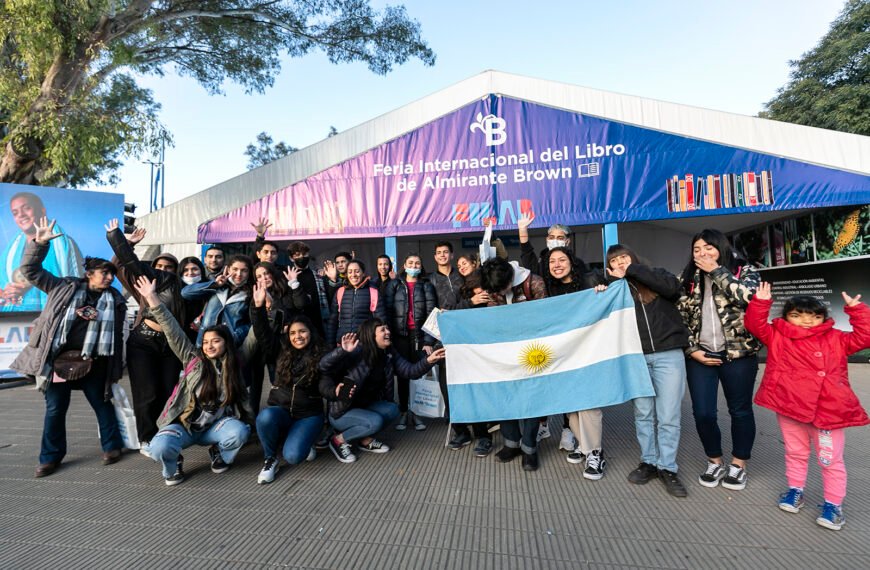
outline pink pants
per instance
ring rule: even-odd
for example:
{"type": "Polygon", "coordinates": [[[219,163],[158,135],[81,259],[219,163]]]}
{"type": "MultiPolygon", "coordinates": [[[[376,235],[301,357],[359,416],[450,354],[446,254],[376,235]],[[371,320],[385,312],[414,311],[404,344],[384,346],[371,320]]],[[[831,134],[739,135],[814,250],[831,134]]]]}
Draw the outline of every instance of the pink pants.
{"type": "Polygon", "coordinates": [[[847,477],[843,456],[845,444],[845,429],[821,430],[808,423],[802,423],[777,413],[777,415],[785,446],[785,461],[787,482],[790,487],[804,488],[806,480],[812,441],[818,456],[818,462],[822,469],[825,502],[841,505],[846,493],[847,477]]]}

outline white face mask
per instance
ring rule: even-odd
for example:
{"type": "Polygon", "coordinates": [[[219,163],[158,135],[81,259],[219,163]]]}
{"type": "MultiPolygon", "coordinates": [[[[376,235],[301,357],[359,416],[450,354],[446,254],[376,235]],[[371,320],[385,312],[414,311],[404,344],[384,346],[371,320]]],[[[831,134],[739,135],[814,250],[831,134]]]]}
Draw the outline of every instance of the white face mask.
{"type": "Polygon", "coordinates": [[[567,245],[567,241],[558,239],[553,240],[547,239],[546,244],[548,249],[551,250],[557,247],[564,247],[567,245]]]}
{"type": "Polygon", "coordinates": [[[228,277],[228,281],[232,286],[237,287],[243,286],[247,281],[247,278],[238,283],[231,277],[228,277]]]}
{"type": "Polygon", "coordinates": [[[201,276],[184,276],[183,275],[182,280],[186,285],[191,285],[195,283],[197,283],[201,281],[201,276]]]}

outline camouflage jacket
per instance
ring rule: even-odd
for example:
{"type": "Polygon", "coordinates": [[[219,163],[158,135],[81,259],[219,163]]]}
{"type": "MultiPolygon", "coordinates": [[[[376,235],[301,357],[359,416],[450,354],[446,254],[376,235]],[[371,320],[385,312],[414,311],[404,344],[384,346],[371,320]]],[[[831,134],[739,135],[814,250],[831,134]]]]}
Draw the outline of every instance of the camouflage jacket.
{"type": "MultiPolygon", "coordinates": [[[[758,340],[745,329],[744,316],[746,308],[761,280],[759,273],[752,267],[747,265],[739,268],[736,276],[727,269],[721,266],[710,273],[713,286],[713,299],[724,330],[728,359],[734,359],[752,355],[758,352],[761,346],[758,340]]],[[[698,350],[703,350],[699,344],[699,338],[702,324],[703,282],[700,270],[694,273],[693,282],[689,284],[687,294],[685,289],[677,305],[685,324],[689,331],[689,346],[684,350],[687,355],[698,350]]]]}

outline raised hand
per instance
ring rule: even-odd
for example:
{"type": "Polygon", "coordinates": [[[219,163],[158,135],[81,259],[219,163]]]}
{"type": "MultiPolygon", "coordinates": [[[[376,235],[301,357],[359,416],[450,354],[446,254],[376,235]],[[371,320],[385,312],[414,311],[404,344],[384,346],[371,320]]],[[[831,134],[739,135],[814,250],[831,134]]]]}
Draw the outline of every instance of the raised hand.
{"type": "Polygon", "coordinates": [[[625,270],[619,267],[612,269],[609,267],[605,268],[607,275],[617,279],[621,279],[625,277],[625,270]]]}
{"type": "Polygon", "coordinates": [[[141,275],[135,280],[134,287],[141,297],[143,299],[147,302],[150,307],[154,307],[160,304],[159,299],[156,294],[156,280],[150,280],[147,276],[141,275]]]}
{"type": "Polygon", "coordinates": [[[292,283],[298,281],[298,277],[300,272],[298,268],[294,265],[285,270],[284,275],[288,283],[292,283]]]}
{"type": "Polygon", "coordinates": [[[432,346],[431,346],[426,345],[422,347],[422,350],[427,356],[432,354],[434,350],[432,346]]]}
{"type": "Polygon", "coordinates": [[[761,282],[755,292],[754,297],[760,300],[769,300],[772,298],[771,291],[771,287],[770,283],[766,282],[761,282]]]}
{"type": "Polygon", "coordinates": [[[593,287],[593,289],[598,293],[602,292],[606,290],[607,290],[608,286],[603,284],[600,284],[593,287]]]}
{"type": "Polygon", "coordinates": [[[225,285],[228,279],[229,275],[229,267],[224,267],[223,271],[218,275],[214,278],[215,283],[219,286],[225,285]]]}
{"type": "Polygon", "coordinates": [[[442,347],[437,350],[433,351],[427,358],[427,362],[433,364],[439,361],[444,359],[446,354],[446,349],[442,347]]]}
{"type": "Polygon", "coordinates": [[[348,333],[343,335],[341,339],[341,348],[347,352],[352,352],[358,347],[359,343],[358,336],[354,333],[348,333]]]}
{"type": "Polygon", "coordinates": [[[62,233],[54,233],[54,229],[56,222],[55,220],[48,221],[47,217],[43,217],[35,224],[36,232],[34,240],[40,244],[46,244],[57,237],[61,237],[62,233]]]}
{"type": "Polygon", "coordinates": [[[252,295],[254,303],[256,307],[261,307],[265,304],[266,300],[267,292],[267,287],[257,282],[253,287],[253,291],[252,295]]]}
{"type": "Polygon", "coordinates": [[[273,226],[266,217],[261,217],[256,224],[252,222],[250,224],[256,232],[257,236],[261,237],[265,237],[267,230],[273,226]]]}
{"type": "Polygon", "coordinates": [[[329,260],[325,260],[323,264],[323,269],[324,273],[331,281],[335,282],[338,276],[337,269],[333,261],[329,260]]]}
{"type": "Polygon", "coordinates": [[[115,218],[109,220],[109,221],[104,227],[107,233],[114,230],[119,228],[119,219],[115,218]]]}
{"type": "Polygon", "coordinates": [[[142,241],[146,234],[146,229],[142,228],[135,228],[134,230],[127,239],[131,245],[135,245],[142,241]]]}
{"type": "Polygon", "coordinates": [[[851,307],[858,305],[862,296],[859,294],[854,297],[850,297],[846,292],[841,292],[843,298],[845,302],[846,306],[851,307]]]}
{"type": "Polygon", "coordinates": [[[523,230],[527,230],[535,218],[534,212],[526,212],[521,214],[517,221],[518,229],[522,231],[523,230]]]}

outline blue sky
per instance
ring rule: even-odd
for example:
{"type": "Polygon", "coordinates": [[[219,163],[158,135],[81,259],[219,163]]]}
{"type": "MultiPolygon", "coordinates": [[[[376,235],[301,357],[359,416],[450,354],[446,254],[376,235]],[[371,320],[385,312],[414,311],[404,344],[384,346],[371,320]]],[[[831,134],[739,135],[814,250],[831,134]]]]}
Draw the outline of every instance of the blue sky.
{"type": "MultiPolygon", "coordinates": [[[[488,69],[743,114],[756,115],[788,78],[788,62],[814,47],[844,5],[838,0],[800,0],[708,2],[672,1],[504,1],[412,0],[405,3],[410,15],[422,23],[423,35],[438,56],[434,68],[413,60],[385,76],[375,76],[362,64],[333,65],[319,52],[300,59],[286,59],[274,86],[261,95],[247,95],[237,85],[227,84],[225,96],[210,96],[194,81],[169,73],[163,78],[144,77],[142,85],[151,88],[163,108],[160,118],[173,134],[175,146],[166,150],[166,200],[168,204],[246,171],[245,148],[261,130],[300,149],[323,138],[333,124],[340,132],[488,69]]],[[[148,213],[149,166],[140,162],[151,157],[131,157],[121,171],[120,185],[93,189],[120,192],[139,206],[137,214],[148,213]]]]}

